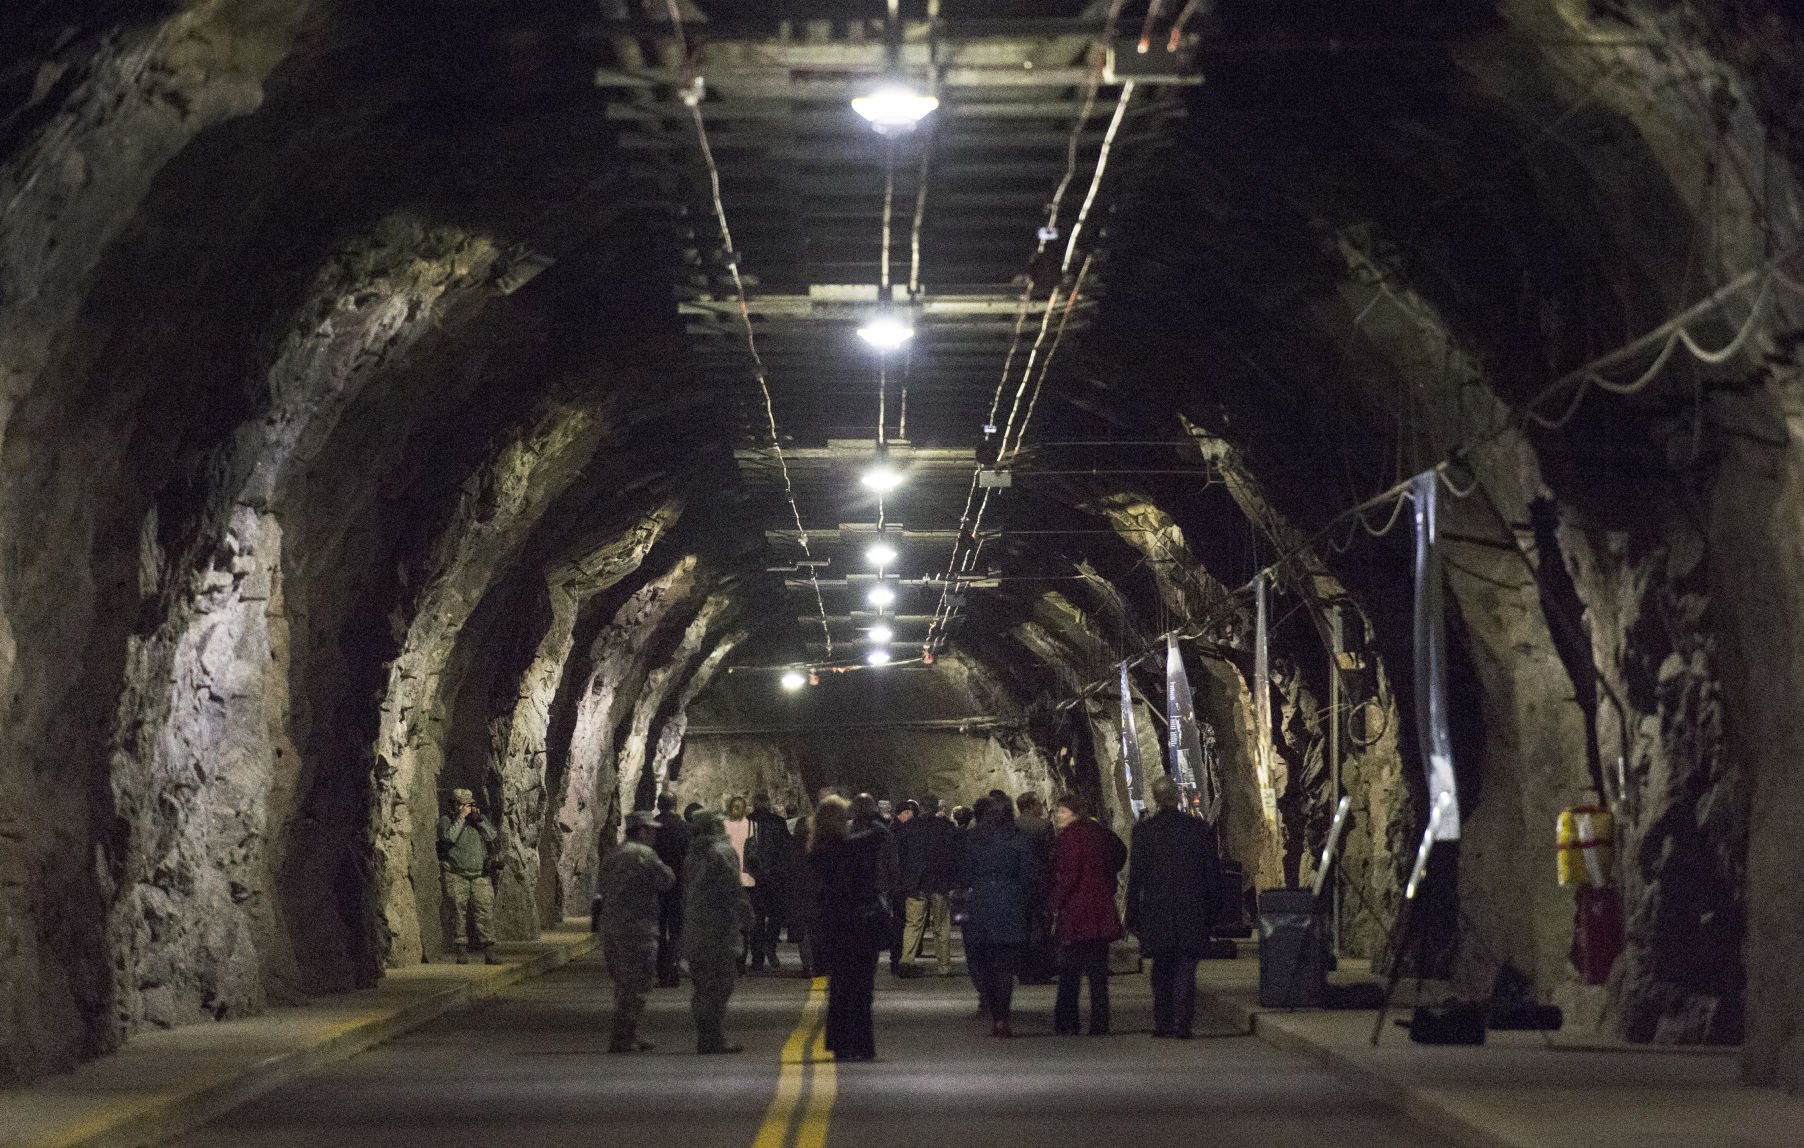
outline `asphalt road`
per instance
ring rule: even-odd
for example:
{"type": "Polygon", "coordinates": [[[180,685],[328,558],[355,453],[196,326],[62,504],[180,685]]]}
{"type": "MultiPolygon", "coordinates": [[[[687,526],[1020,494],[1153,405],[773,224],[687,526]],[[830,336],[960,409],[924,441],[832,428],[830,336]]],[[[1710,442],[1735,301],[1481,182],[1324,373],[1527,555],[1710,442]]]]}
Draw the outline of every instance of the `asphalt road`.
{"type": "Polygon", "coordinates": [[[1116,1036],[1051,1036],[1051,988],[1027,986],[1017,993],[1016,1040],[996,1041],[975,1014],[975,996],[963,976],[900,982],[878,973],[877,1062],[837,1065],[817,1049],[821,990],[796,976],[753,975],[741,980],[729,1022],[729,1037],[748,1046],[742,1056],[695,1056],[686,989],[656,991],[642,1031],[657,1051],[635,1056],[606,1055],[609,983],[593,955],[255,1101],[176,1142],[194,1148],[301,1146],[339,1148],[539,1148],[560,1143],[683,1148],[856,1148],[920,1145],[1149,1148],[1165,1145],[1353,1148],[1446,1143],[1316,1066],[1243,1035],[1203,1034],[1189,1042],[1150,1039],[1150,1001],[1143,977],[1114,978],[1116,1036]]]}

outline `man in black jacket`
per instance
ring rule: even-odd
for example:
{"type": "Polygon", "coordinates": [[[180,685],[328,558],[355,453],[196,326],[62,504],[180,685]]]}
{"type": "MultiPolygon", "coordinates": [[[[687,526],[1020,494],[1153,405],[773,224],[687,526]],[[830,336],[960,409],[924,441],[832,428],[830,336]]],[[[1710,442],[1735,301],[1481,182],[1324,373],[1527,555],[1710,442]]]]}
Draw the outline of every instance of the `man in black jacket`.
{"type": "Polygon", "coordinates": [[[766,968],[779,969],[777,943],[785,920],[790,885],[794,878],[792,838],[786,820],[774,811],[771,797],[767,792],[753,795],[750,819],[753,823],[752,834],[746,845],[746,868],[756,883],[748,889],[755,915],[751,938],[751,970],[756,971],[766,968]]]}
{"type": "Polygon", "coordinates": [[[1179,788],[1169,776],[1159,776],[1150,786],[1157,813],[1134,826],[1128,874],[1126,928],[1139,937],[1142,955],[1151,959],[1155,1037],[1191,1038],[1196,1004],[1195,972],[1212,933],[1211,902],[1218,879],[1218,854],[1215,832],[1209,823],[1179,810],[1179,788]]]}
{"type": "Polygon", "coordinates": [[[928,929],[933,931],[939,976],[951,976],[951,920],[950,895],[959,882],[963,836],[953,822],[941,815],[939,798],[929,793],[918,800],[920,812],[898,840],[899,881],[905,898],[905,922],[898,975],[909,978],[921,975],[915,959],[928,929]]]}
{"type": "Polygon", "coordinates": [[[684,860],[690,847],[691,833],[685,819],[676,812],[676,798],[667,792],[658,798],[657,826],[652,846],[661,861],[671,869],[676,878],[675,886],[661,895],[658,925],[657,966],[659,987],[674,988],[680,985],[679,968],[682,934],[684,889],[683,872],[684,860]]]}

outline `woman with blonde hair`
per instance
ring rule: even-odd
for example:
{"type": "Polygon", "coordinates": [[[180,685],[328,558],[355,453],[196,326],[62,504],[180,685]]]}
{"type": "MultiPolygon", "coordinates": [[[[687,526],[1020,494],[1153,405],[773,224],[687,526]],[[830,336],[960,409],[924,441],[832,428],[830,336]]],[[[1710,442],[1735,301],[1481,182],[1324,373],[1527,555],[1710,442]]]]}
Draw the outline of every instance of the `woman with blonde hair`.
{"type": "Polygon", "coordinates": [[[825,1044],[838,1061],[867,1061],[875,1058],[872,1010],[878,952],[886,945],[891,914],[882,897],[879,876],[887,836],[883,830],[852,825],[850,805],[841,797],[824,798],[815,812],[809,848],[809,867],[821,883],[816,955],[829,980],[825,1044]]]}

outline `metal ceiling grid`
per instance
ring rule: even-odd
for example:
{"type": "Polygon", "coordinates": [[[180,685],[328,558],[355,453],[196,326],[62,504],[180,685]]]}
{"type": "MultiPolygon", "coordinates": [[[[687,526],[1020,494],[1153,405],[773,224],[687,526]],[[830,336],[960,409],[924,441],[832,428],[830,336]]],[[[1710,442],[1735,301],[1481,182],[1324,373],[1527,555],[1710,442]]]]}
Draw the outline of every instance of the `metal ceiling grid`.
{"type": "MultiPolygon", "coordinates": [[[[848,106],[885,73],[884,26],[850,4],[812,6],[840,18],[709,20],[710,10],[741,6],[684,4],[685,32],[706,91],[699,108],[713,149],[792,481],[835,642],[854,638],[872,620],[862,601],[873,574],[862,556],[880,520],[899,529],[897,575],[910,582],[940,577],[951,555],[985,417],[1016,328],[1027,263],[1052,189],[1062,172],[1093,67],[1102,21],[1073,19],[1072,4],[1013,5],[1040,14],[904,22],[900,59],[903,73],[926,83],[931,60],[941,107],[919,131],[894,143],[879,137],[848,106]],[[887,449],[909,481],[881,504],[857,480],[876,452],[880,358],[855,337],[855,328],[878,307],[886,171],[892,175],[892,271],[896,305],[912,311],[917,334],[884,366],[887,449]],[[913,215],[923,169],[927,183],[919,240],[920,292],[908,298],[913,215]]],[[[786,570],[799,607],[813,610],[813,592],[768,449],[764,414],[750,376],[737,301],[724,264],[682,87],[686,74],[668,23],[618,13],[591,30],[600,50],[594,82],[605,91],[629,172],[647,201],[667,211],[676,241],[671,277],[699,379],[708,388],[742,394],[740,470],[768,529],[772,570],[786,570]]],[[[891,620],[899,644],[921,641],[939,590],[904,584],[891,620]]],[[[1167,92],[1139,101],[1123,130],[1125,140],[1159,133],[1183,109],[1167,92]]],[[[1070,319],[1076,337],[1107,288],[1106,245],[1099,244],[1082,305],[1070,319]]],[[[1093,166],[1105,124],[1094,118],[1076,137],[1079,174],[1093,166]]],[[[1035,328],[1047,300],[1040,290],[1026,321],[1035,328]]]]}

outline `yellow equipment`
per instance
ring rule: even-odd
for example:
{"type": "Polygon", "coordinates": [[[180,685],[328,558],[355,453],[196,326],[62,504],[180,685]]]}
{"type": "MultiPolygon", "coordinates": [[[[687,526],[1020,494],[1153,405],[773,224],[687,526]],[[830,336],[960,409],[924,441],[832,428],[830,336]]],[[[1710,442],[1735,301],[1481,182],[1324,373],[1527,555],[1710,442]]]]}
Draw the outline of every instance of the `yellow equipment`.
{"type": "Polygon", "coordinates": [[[1557,820],[1557,870],[1559,883],[1563,886],[1607,887],[1611,882],[1613,864],[1614,821],[1609,811],[1592,804],[1586,804],[1560,811],[1557,820]]]}

